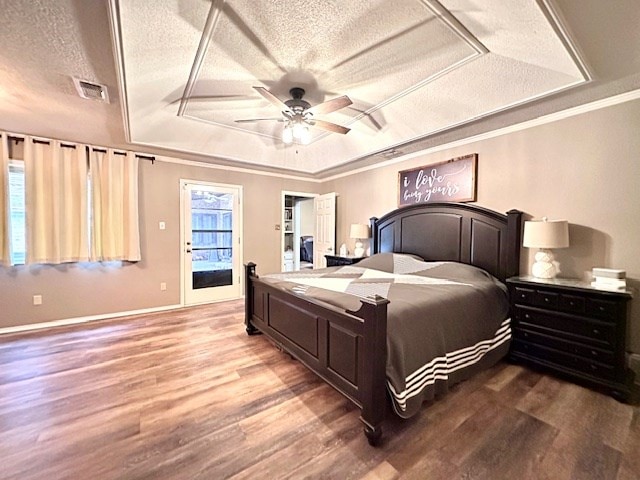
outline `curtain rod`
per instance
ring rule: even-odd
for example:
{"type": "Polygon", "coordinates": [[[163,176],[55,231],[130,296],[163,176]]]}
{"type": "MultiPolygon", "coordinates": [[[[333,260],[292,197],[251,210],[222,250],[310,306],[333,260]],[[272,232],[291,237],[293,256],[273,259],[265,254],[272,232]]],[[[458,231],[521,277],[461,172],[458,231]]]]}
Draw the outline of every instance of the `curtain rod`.
{"type": "MultiPolygon", "coordinates": [[[[151,161],[152,165],[154,164],[156,159],[155,156],[139,154],[136,153],[135,156],[140,159],[151,161]]],[[[102,153],[107,153],[107,150],[93,147],[90,147],[92,151],[96,151],[102,153]]],[[[113,153],[116,155],[127,155],[127,152],[117,151],[114,150],[113,153]]]]}
{"type": "MultiPolygon", "coordinates": [[[[20,136],[11,134],[7,132],[0,132],[0,136],[2,135],[6,135],[8,139],[9,139],[18,143],[25,141],[25,137],[20,136]]],[[[156,157],[152,155],[139,154],[137,152],[135,155],[137,158],[149,161],[153,164],[155,164],[156,157]]],[[[89,149],[102,153],[107,153],[107,149],[99,148],[94,147],[86,144],[87,151],[89,149]]],[[[32,142],[36,143],[49,145],[54,140],[43,140],[32,138],[32,142]]],[[[75,149],[77,145],[60,141],[59,143],[62,147],[75,149]]],[[[114,150],[114,154],[121,155],[125,155],[128,153],[114,150]]]]}
{"type": "MultiPolygon", "coordinates": [[[[51,141],[35,139],[32,139],[33,143],[48,145],[50,145],[51,141]]],[[[59,143],[61,147],[62,147],[75,149],[77,145],[60,142],[59,143]]]]}
{"type": "Polygon", "coordinates": [[[155,156],[145,155],[139,154],[135,154],[136,157],[141,159],[151,161],[152,165],[154,165],[156,159],[155,156]]]}

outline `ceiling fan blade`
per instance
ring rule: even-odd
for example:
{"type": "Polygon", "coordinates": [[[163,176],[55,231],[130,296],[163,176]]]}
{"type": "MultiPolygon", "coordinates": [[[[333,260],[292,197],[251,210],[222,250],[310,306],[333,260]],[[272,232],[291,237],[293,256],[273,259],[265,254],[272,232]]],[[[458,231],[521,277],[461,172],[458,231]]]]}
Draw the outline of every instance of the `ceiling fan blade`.
{"type": "Polygon", "coordinates": [[[305,113],[310,113],[314,115],[321,114],[325,114],[330,113],[345,107],[352,104],[351,100],[348,96],[344,95],[327,101],[314,106],[306,110],[305,113]]]}
{"type": "Polygon", "coordinates": [[[314,119],[309,121],[309,124],[314,127],[315,127],[335,133],[346,134],[350,131],[350,128],[344,127],[327,121],[319,120],[314,119]]]}
{"type": "Polygon", "coordinates": [[[267,100],[279,109],[284,112],[288,112],[292,113],[289,107],[283,102],[265,88],[263,87],[252,87],[267,100]]]}
{"type": "Polygon", "coordinates": [[[261,121],[272,121],[283,122],[286,120],[284,119],[280,117],[281,118],[265,118],[247,119],[235,120],[236,123],[253,123],[261,121]]]}

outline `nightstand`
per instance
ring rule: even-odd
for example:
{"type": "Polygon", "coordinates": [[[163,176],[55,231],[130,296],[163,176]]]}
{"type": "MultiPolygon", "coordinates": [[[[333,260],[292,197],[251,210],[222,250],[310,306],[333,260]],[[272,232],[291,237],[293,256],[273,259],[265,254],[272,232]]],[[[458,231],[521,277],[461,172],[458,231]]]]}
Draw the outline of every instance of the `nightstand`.
{"type": "Polygon", "coordinates": [[[538,279],[534,277],[514,277],[507,280],[510,293],[512,321],[512,339],[510,355],[511,359],[530,366],[539,367],[573,381],[608,393],[619,400],[628,402],[633,382],[633,373],[625,366],[626,327],[628,316],[628,303],[632,296],[630,291],[609,291],[597,289],[584,282],[567,279],[538,279]]]}
{"type": "Polygon", "coordinates": [[[325,255],[326,260],[327,264],[327,267],[338,266],[351,265],[355,264],[360,261],[365,257],[342,256],[334,255],[325,255]]]}

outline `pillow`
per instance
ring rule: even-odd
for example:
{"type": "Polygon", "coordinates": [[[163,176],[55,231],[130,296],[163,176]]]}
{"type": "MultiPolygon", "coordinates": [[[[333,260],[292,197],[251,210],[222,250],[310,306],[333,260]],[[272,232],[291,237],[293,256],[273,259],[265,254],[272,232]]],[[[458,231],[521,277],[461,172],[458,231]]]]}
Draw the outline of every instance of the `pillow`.
{"type": "Polygon", "coordinates": [[[365,268],[373,269],[394,274],[394,266],[397,262],[399,258],[404,258],[411,259],[423,262],[424,261],[420,256],[409,254],[394,253],[388,252],[390,253],[379,253],[365,258],[357,263],[355,266],[365,268]]]}

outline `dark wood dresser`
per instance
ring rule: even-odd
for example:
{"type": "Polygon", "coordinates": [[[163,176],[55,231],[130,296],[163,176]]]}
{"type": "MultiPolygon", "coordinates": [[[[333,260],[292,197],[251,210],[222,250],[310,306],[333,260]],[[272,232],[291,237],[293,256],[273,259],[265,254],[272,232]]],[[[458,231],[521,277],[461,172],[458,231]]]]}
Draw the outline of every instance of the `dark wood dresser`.
{"type": "Polygon", "coordinates": [[[514,277],[507,280],[510,293],[512,313],[512,343],[510,355],[513,360],[532,366],[541,367],[565,378],[595,389],[601,390],[622,401],[628,401],[633,383],[633,374],[625,365],[625,352],[628,311],[628,303],[631,298],[631,291],[607,291],[594,288],[587,283],[568,279],[557,279],[545,280],[532,277],[514,277]]]}
{"type": "Polygon", "coordinates": [[[339,255],[325,255],[326,260],[327,264],[327,267],[338,266],[351,265],[356,263],[360,261],[365,257],[338,256],[339,255]]]}

